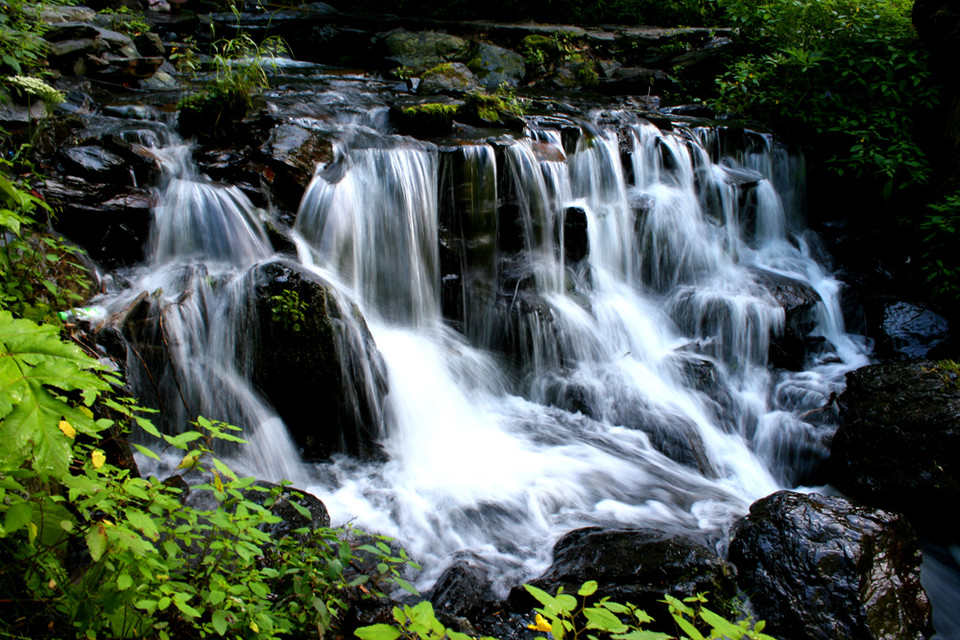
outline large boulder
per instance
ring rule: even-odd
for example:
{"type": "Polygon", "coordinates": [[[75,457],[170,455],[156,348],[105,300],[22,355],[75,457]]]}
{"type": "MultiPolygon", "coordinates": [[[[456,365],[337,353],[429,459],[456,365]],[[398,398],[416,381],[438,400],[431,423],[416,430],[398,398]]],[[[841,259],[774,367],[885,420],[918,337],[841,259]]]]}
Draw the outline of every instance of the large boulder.
{"type": "Polygon", "coordinates": [[[869,504],[906,513],[923,534],[956,542],[960,537],[944,516],[960,508],[960,370],[953,362],[903,361],[868,366],[847,374],[847,389],[840,398],[841,424],[833,440],[829,462],[830,481],[847,494],[869,504]]]}
{"type": "Polygon", "coordinates": [[[457,36],[441,32],[432,31],[412,32],[396,28],[380,37],[380,44],[388,62],[420,72],[445,62],[463,59],[469,52],[469,43],[457,36]]]}
{"type": "Polygon", "coordinates": [[[474,52],[467,64],[482,86],[489,91],[495,91],[503,84],[513,87],[518,86],[525,76],[526,70],[523,56],[513,51],[487,43],[478,43],[474,52]]]}
{"type": "Polygon", "coordinates": [[[318,165],[332,161],[332,143],[329,136],[321,132],[292,123],[282,123],[272,129],[266,142],[261,149],[266,158],[266,165],[263,169],[262,175],[277,201],[292,211],[296,211],[304,193],[311,180],[318,165]]]}
{"type": "Polygon", "coordinates": [[[873,508],[859,507],[842,498],[781,491],[752,504],[749,515],[737,524],[728,559],[737,566],[739,587],[749,596],[757,617],[768,621],[767,632],[783,640],[834,640],[841,638],[919,640],[931,633],[929,601],[920,583],[920,553],[914,531],[904,517],[873,508]]]}
{"type": "MultiPolygon", "coordinates": [[[[567,593],[575,593],[584,582],[594,579],[600,585],[596,597],[608,597],[619,602],[630,602],[649,612],[663,609],[659,602],[665,593],[682,598],[705,592],[712,595],[714,600],[732,597],[735,593],[734,581],[736,570],[704,544],[688,538],[670,536],[657,530],[606,529],[591,527],[572,531],[560,539],[554,547],[554,561],[547,573],[531,583],[552,594],[561,586],[567,593]]],[[[516,601],[520,594],[515,591],[512,597],[516,601]]]]}
{"type": "Polygon", "coordinates": [[[259,335],[254,351],[252,374],[254,384],[275,407],[306,459],[321,459],[340,452],[367,457],[379,455],[377,440],[381,435],[383,399],[388,389],[384,362],[358,309],[338,297],[332,288],[318,276],[293,262],[279,260],[258,265],[250,275],[254,280],[254,309],[259,335]]]}

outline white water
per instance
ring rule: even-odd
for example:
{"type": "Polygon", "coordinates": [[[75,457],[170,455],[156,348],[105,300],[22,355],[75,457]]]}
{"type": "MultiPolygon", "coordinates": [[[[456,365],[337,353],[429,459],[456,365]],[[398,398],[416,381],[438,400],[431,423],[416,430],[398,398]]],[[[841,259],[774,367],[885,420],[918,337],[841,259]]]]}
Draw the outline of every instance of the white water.
{"type": "Polygon", "coordinates": [[[842,330],[835,283],[811,257],[804,238],[787,230],[802,229],[798,211],[787,211],[772,182],[780,168],[770,140],[756,136],[768,150],[715,163],[694,133],[666,134],[639,122],[620,132],[633,147],[633,182],[626,181],[616,131],[588,127],[571,157],[564,153],[558,132],[534,130],[529,137],[492,146],[474,145],[463,152],[473,197],[457,200],[474,233],[460,236],[466,337],[447,328],[439,310],[440,284],[434,229],[439,219],[437,149],[394,139],[380,147],[341,149],[344,172],[319,171],[301,206],[297,226],[304,239],[303,258],[339,275],[356,296],[389,368],[387,463],[367,464],[341,459],[324,470],[330,480],[311,486],[339,521],[349,520],[396,537],[429,568],[427,583],[455,551],[470,550],[494,568],[501,590],[546,568],[552,542],[565,531],[591,523],[694,531],[713,539],[755,499],[776,490],[795,459],[784,452],[823,427],[805,424],[799,415],[825,405],[846,371],[866,363],[864,350],[842,330]],[[757,267],[785,274],[813,286],[823,297],[817,329],[830,343],[825,355],[805,372],[773,374],[765,367],[770,336],[783,330],[784,312],[751,274],[757,267]],[[496,174],[503,176],[497,198],[513,207],[517,221],[499,219],[523,235],[523,255],[489,248],[491,191],[496,174]],[[582,207],[588,220],[590,258],[577,266],[564,264],[560,231],[566,206],[582,207]],[[723,413],[684,376],[684,362],[708,363],[731,405],[723,413]],[[701,442],[699,464],[679,464],[652,445],[650,434],[701,442]],[[736,189],[726,178],[735,171],[756,175],[754,221],[738,221],[736,189]],[[721,212],[721,225],[704,209],[705,191],[713,189],[721,212]],[[573,390],[589,410],[572,412],[559,389],[573,390]],[[502,299],[490,292],[498,275],[512,285],[502,299]],[[533,291],[532,311],[519,301],[533,291]]]}
{"type": "Polygon", "coordinates": [[[144,394],[159,385],[180,420],[198,413],[242,424],[253,443],[235,461],[242,470],[269,479],[290,478],[320,496],[335,519],[394,536],[428,568],[420,583],[427,586],[456,552],[471,551],[491,568],[501,591],[545,569],[553,542],[566,531],[590,523],[690,531],[722,545],[722,533],[753,501],[779,488],[823,450],[819,443],[833,426],[807,423],[803,417],[827,404],[847,371],[868,362],[863,348],[843,331],[837,284],[815,259],[816,244],[804,234],[794,162],[767,137],[752,133],[747,151],[720,159],[717,134],[706,130],[666,132],[622,115],[619,130],[589,124],[568,156],[558,131],[535,127],[520,139],[466,145],[452,151],[409,139],[344,129],[332,162],[319,168],[300,206],[296,226],[300,259],[359,305],[386,363],[390,388],[384,409],[386,462],[363,462],[343,456],[323,465],[302,465],[276,413],[252,391],[243,355],[250,267],[271,254],[257,213],[237,189],[212,183],[190,172],[184,149],[170,153],[156,216],[152,259],[108,305],[123,310],[142,290],[151,294],[164,319],[160,340],[172,361],[162,381],[135,380],[144,394]],[[815,332],[827,341],[803,373],[773,372],[766,367],[770,338],[784,329],[784,313],[754,275],[758,268],[789,276],[813,287],[821,295],[815,332]],[[587,260],[572,265],[563,252],[568,207],[584,210],[590,251],[587,260]],[[459,283],[460,318],[443,318],[442,277],[459,283]],[[457,274],[441,271],[441,221],[456,258],[457,274]],[[746,212],[736,184],[755,181],[746,212]],[[621,147],[633,151],[622,165],[621,147]]]}

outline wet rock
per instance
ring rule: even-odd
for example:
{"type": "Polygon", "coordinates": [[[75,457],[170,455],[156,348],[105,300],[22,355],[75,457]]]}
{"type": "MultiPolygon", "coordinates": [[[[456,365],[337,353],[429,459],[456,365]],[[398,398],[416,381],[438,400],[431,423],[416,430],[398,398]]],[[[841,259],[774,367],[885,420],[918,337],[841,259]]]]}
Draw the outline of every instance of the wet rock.
{"type": "Polygon", "coordinates": [[[474,52],[467,64],[481,85],[488,91],[495,91],[503,84],[513,87],[517,87],[524,77],[526,72],[523,56],[513,51],[487,43],[478,43],[474,52]]]}
{"type": "Polygon", "coordinates": [[[728,557],[738,568],[740,588],[748,594],[757,616],[767,621],[766,632],[784,640],[834,640],[838,638],[923,639],[930,633],[930,607],[919,577],[920,555],[915,533],[903,516],[855,505],[842,498],[782,491],[752,504],[749,515],[737,524],[728,557]]]}
{"type": "Polygon", "coordinates": [[[253,357],[253,383],[274,406],[306,459],[322,459],[339,452],[368,457],[380,453],[376,440],[381,434],[382,421],[381,406],[387,391],[385,366],[358,308],[338,300],[330,286],[313,273],[292,262],[275,261],[256,266],[251,276],[255,283],[254,304],[259,334],[253,357]]]}
{"type": "Polygon", "coordinates": [[[83,247],[92,258],[104,266],[112,268],[123,265],[132,265],[143,261],[152,218],[152,195],[145,189],[89,183],[82,179],[69,176],[59,180],[47,179],[42,190],[47,201],[58,209],[59,213],[54,222],[56,230],[83,247]]]}
{"type": "Polygon", "coordinates": [[[149,78],[157,71],[164,61],[163,57],[143,57],[139,56],[113,57],[105,56],[101,57],[88,55],[82,60],[85,66],[84,73],[102,80],[107,80],[120,84],[124,84],[149,78]]]}
{"type": "Polygon", "coordinates": [[[462,559],[444,571],[436,583],[430,599],[437,611],[452,616],[473,619],[494,599],[490,581],[485,570],[477,562],[470,559],[462,559]]]}
{"type": "Polygon", "coordinates": [[[85,145],[83,146],[69,147],[61,152],[61,156],[72,174],[77,174],[90,180],[105,183],[110,181],[129,182],[130,177],[124,159],[102,147],[85,145]]]}
{"type": "Polygon", "coordinates": [[[791,370],[798,370],[802,369],[808,355],[823,339],[809,336],[816,323],[814,312],[814,306],[822,301],[820,295],[809,285],[799,280],[784,275],[761,269],[750,269],[756,282],[772,295],[777,303],[785,310],[785,322],[783,332],[771,338],[769,360],[773,366],[791,370]]]}
{"type": "Polygon", "coordinates": [[[466,65],[458,62],[440,64],[429,69],[422,74],[418,91],[422,94],[451,93],[462,93],[477,88],[478,84],[474,75],[466,65]]]}
{"type": "Polygon", "coordinates": [[[841,424],[833,440],[829,462],[830,481],[850,496],[872,505],[905,513],[924,536],[955,542],[960,541],[957,530],[943,515],[960,508],[960,372],[952,362],[908,361],[871,365],[847,374],[847,390],[840,396],[841,424]]]}
{"type": "Polygon", "coordinates": [[[276,200],[292,211],[296,211],[305,190],[312,179],[317,166],[329,162],[332,158],[332,144],[328,135],[291,123],[279,124],[271,130],[268,138],[262,149],[269,167],[262,175],[270,186],[276,200]]]}
{"type": "Polygon", "coordinates": [[[919,358],[938,357],[949,344],[949,324],[947,320],[925,305],[900,301],[884,305],[882,316],[882,331],[878,352],[898,358],[919,358]]]}
{"type": "Polygon", "coordinates": [[[707,477],[717,477],[716,471],[711,463],[699,429],[696,424],[681,416],[665,416],[646,407],[644,402],[638,399],[623,398],[617,400],[606,418],[611,423],[642,431],[647,434],[654,449],[674,461],[696,470],[707,477]]]}
{"type": "Polygon", "coordinates": [[[403,29],[396,29],[381,36],[379,42],[385,53],[385,57],[388,61],[400,66],[422,71],[446,62],[463,59],[469,53],[469,46],[467,41],[459,37],[445,33],[433,31],[410,32],[403,29]]]}
{"type": "Polygon", "coordinates": [[[642,67],[622,67],[611,71],[607,77],[599,81],[599,88],[603,93],[618,94],[645,94],[655,87],[661,87],[670,80],[669,75],[660,69],[653,69],[642,67]]]}
{"type": "Polygon", "coordinates": [[[155,33],[151,32],[147,32],[136,35],[133,39],[133,42],[140,54],[149,57],[161,57],[165,56],[165,48],[162,39],[155,33]]]}
{"type": "Polygon", "coordinates": [[[586,212],[582,207],[569,207],[565,209],[562,228],[563,238],[557,238],[558,247],[562,245],[565,264],[570,265],[583,260],[589,253],[589,242],[586,212]]]}
{"type": "MultiPolygon", "coordinates": [[[[549,570],[531,584],[553,594],[561,585],[567,593],[575,593],[584,581],[595,580],[599,583],[597,597],[608,597],[617,602],[630,602],[649,612],[661,610],[663,605],[658,603],[666,593],[682,598],[705,592],[713,595],[713,601],[734,596],[736,570],[709,548],[689,538],[672,537],[660,531],[645,529],[606,529],[591,527],[572,531],[561,538],[554,547],[554,560],[549,570]]],[[[519,610],[530,603],[530,598],[520,588],[511,592],[511,601],[519,610]]]]}

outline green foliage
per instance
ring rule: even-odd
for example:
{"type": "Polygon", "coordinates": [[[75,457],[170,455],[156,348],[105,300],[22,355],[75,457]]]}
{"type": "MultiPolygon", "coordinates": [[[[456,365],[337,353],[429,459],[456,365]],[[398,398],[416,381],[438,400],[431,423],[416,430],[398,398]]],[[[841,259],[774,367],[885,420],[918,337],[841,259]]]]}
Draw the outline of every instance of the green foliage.
{"type": "Polygon", "coordinates": [[[826,160],[836,174],[871,180],[886,200],[896,191],[926,183],[930,172],[929,164],[913,136],[917,121],[938,105],[939,93],[932,81],[926,53],[916,43],[909,17],[910,3],[903,0],[815,0],[719,0],[721,4],[758,51],[737,61],[718,82],[719,94],[716,107],[731,114],[759,119],[800,140],[816,140],[818,145],[833,150],[826,160]]]}
{"type": "Polygon", "coordinates": [[[31,191],[28,184],[16,181],[4,174],[3,170],[14,168],[9,162],[0,159],[0,226],[9,232],[0,236],[0,306],[10,310],[14,315],[39,321],[58,322],[57,311],[72,307],[87,297],[91,285],[88,271],[79,260],[79,250],[68,244],[60,237],[45,231],[37,221],[38,216],[52,214],[49,205],[31,191]]]}
{"type": "Polygon", "coordinates": [[[209,119],[214,126],[234,120],[242,119],[253,104],[253,97],[269,85],[266,68],[270,63],[267,58],[283,55],[287,50],[285,42],[277,37],[271,37],[258,44],[248,35],[242,33],[234,38],[219,40],[212,45],[211,62],[205,75],[201,75],[199,57],[194,49],[189,48],[176,54],[178,68],[193,74],[204,83],[199,91],[185,96],[178,102],[177,107],[182,110],[191,111],[209,119]]]}
{"type": "Polygon", "coordinates": [[[489,123],[504,124],[521,119],[525,112],[521,99],[516,94],[515,90],[504,83],[494,93],[476,92],[467,94],[466,99],[467,107],[481,120],[489,123]]]}
{"type": "Polygon", "coordinates": [[[37,12],[43,7],[40,3],[27,0],[4,0],[0,5],[0,75],[27,75],[34,74],[44,69],[46,65],[47,44],[43,37],[46,27],[44,23],[37,19],[37,12]]]}
{"type": "MultiPolygon", "coordinates": [[[[553,596],[531,585],[525,585],[526,590],[540,603],[535,621],[529,628],[551,634],[554,640],[589,638],[594,640],[601,634],[614,640],[669,640],[675,636],[644,628],[654,622],[654,618],[630,603],[611,602],[608,598],[595,599],[598,585],[595,581],[588,581],[578,590],[577,597],[564,593],[562,588],[553,596]]],[[[729,639],[774,640],[762,632],[766,623],[747,620],[732,622],[705,607],[706,599],[702,594],[681,600],[666,594],[664,602],[678,630],[677,638],[684,640],[729,639]]]]}
{"type": "Polygon", "coordinates": [[[112,30],[132,36],[134,36],[151,31],[151,25],[146,21],[144,16],[141,12],[137,12],[124,5],[115,8],[109,7],[99,10],[100,14],[108,17],[109,21],[109,25],[112,30]]]}
{"type": "Polygon", "coordinates": [[[956,251],[960,243],[960,191],[946,196],[939,201],[928,205],[927,213],[920,222],[920,228],[926,234],[924,238],[925,250],[922,270],[928,283],[932,288],[935,295],[950,299],[960,299],[960,265],[957,260],[956,251]]]}
{"type": "Polygon", "coordinates": [[[274,321],[281,323],[286,329],[291,329],[295,332],[299,332],[303,323],[305,322],[305,304],[300,300],[299,295],[296,290],[284,290],[281,294],[275,295],[270,297],[271,305],[271,316],[274,321]]]}
{"type": "MultiPolygon", "coordinates": [[[[396,624],[376,624],[357,629],[355,633],[360,640],[443,640],[473,640],[469,635],[446,628],[436,617],[432,604],[428,601],[423,601],[411,607],[406,605],[394,607],[392,613],[396,624]]],[[[491,638],[485,637],[479,640],[494,640],[491,638]]]]}

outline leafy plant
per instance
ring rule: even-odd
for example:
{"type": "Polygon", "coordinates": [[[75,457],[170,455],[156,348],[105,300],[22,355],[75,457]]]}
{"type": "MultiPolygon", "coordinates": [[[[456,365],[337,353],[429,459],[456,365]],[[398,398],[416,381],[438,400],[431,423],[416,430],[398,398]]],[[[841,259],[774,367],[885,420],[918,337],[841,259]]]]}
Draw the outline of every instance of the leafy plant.
{"type": "Polygon", "coordinates": [[[12,180],[3,173],[3,169],[12,169],[13,165],[5,160],[0,160],[0,226],[10,231],[0,237],[0,303],[16,315],[38,321],[58,322],[57,311],[74,306],[88,296],[91,284],[89,273],[80,260],[80,251],[60,237],[45,230],[36,219],[40,216],[52,215],[51,207],[25,184],[12,180]]]}
{"type": "Polygon", "coordinates": [[[925,233],[924,241],[926,249],[922,269],[927,282],[933,289],[935,295],[953,299],[960,298],[960,266],[956,258],[956,248],[960,239],[960,192],[955,192],[934,203],[929,204],[927,212],[920,223],[920,227],[925,233]]]}
{"type": "MultiPolygon", "coordinates": [[[[395,624],[378,624],[362,627],[356,630],[355,635],[362,640],[397,640],[401,638],[405,640],[474,640],[467,634],[446,628],[436,617],[432,604],[428,601],[422,601],[414,606],[403,605],[394,607],[392,611],[395,624]]],[[[478,640],[494,640],[493,638],[485,637],[478,640]]]]}
{"type": "Polygon", "coordinates": [[[45,69],[48,46],[43,36],[47,26],[37,18],[37,14],[42,4],[27,0],[5,0],[0,9],[0,74],[32,75],[45,69]]]}
{"type": "Polygon", "coordinates": [[[305,308],[304,303],[300,300],[298,292],[291,289],[270,297],[271,305],[271,316],[274,321],[281,323],[286,329],[291,329],[295,332],[299,332],[303,323],[305,322],[305,308]]]}
{"type": "MultiPolygon", "coordinates": [[[[177,104],[180,109],[214,115],[214,125],[224,116],[230,119],[241,119],[252,105],[254,94],[269,86],[266,68],[269,63],[268,58],[282,55],[287,49],[283,39],[271,36],[258,45],[249,35],[241,34],[234,38],[221,40],[213,44],[209,74],[202,78],[194,65],[192,69],[200,79],[205,79],[205,83],[199,91],[185,96],[177,104]]],[[[198,58],[190,53],[180,53],[177,62],[183,69],[198,58]]]]}
{"type": "Polygon", "coordinates": [[[930,175],[929,164],[912,134],[918,119],[938,105],[939,95],[928,68],[927,54],[916,43],[909,17],[910,3],[900,0],[871,0],[862,3],[849,0],[720,0],[720,4],[758,51],[736,61],[718,81],[719,97],[714,106],[727,113],[761,120],[800,140],[818,140],[818,146],[834,150],[826,160],[836,173],[873,181],[886,200],[896,191],[924,184],[930,175]]]}
{"type": "Polygon", "coordinates": [[[146,21],[144,16],[141,12],[136,12],[124,5],[121,5],[116,8],[108,7],[100,10],[99,13],[107,17],[109,21],[110,28],[116,31],[132,36],[138,35],[149,32],[152,28],[149,22],[146,21]]]}
{"type": "MultiPolygon", "coordinates": [[[[629,603],[612,602],[607,598],[595,599],[598,587],[596,581],[588,581],[581,586],[576,596],[563,593],[562,587],[554,597],[533,585],[524,585],[526,589],[541,605],[536,611],[537,615],[530,629],[551,633],[554,640],[606,637],[616,640],[669,640],[675,636],[644,628],[655,620],[646,612],[629,603]]],[[[765,623],[746,620],[732,622],[705,607],[706,599],[703,594],[681,600],[666,594],[664,601],[679,632],[676,637],[686,640],[729,639],[774,640],[763,632],[765,623]]]]}

